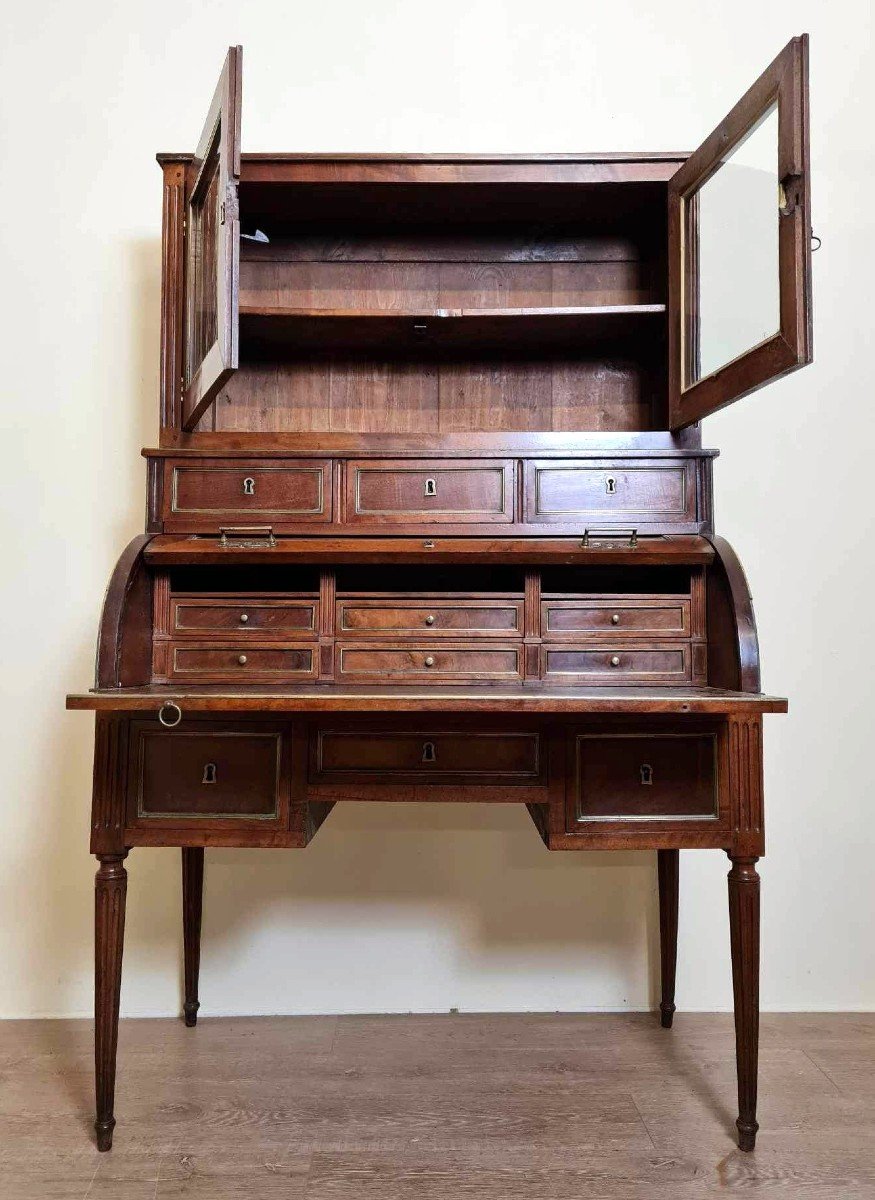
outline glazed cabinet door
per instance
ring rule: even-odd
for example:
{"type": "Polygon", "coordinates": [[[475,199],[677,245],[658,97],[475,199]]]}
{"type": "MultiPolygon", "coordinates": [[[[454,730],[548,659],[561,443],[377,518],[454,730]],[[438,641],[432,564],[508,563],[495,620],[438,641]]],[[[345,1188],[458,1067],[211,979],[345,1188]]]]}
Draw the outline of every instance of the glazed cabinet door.
{"type": "Polygon", "coordinates": [[[671,429],[682,428],[811,361],[811,234],[808,129],[808,36],[795,37],[669,182],[669,400],[671,429]]]}
{"type": "Polygon", "coordinates": [[[239,206],[241,81],[242,77],[242,49],[238,46],[229,48],[194,159],[192,183],[187,202],[186,229],[183,376],[183,429],[193,429],[238,364],[239,206]]]}

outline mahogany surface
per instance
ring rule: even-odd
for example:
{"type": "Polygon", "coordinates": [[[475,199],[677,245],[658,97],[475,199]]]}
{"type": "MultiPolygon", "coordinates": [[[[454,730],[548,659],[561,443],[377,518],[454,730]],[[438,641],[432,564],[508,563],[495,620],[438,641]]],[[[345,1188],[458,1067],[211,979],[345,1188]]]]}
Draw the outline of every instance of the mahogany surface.
{"type": "Polygon", "coordinates": [[[423,155],[241,154],[242,50],[230,48],[195,154],[164,154],[159,439],[147,456],[147,529],[122,552],[103,603],[94,690],[67,696],[68,708],[96,712],[91,848],[97,859],[95,1032],[98,1148],[111,1146],[127,856],[134,846],[176,846],[182,850],[185,1024],[196,1025],[205,847],[305,848],[338,802],[524,803],[547,850],[655,850],[660,914],[661,1024],[673,1023],[680,849],[723,849],[730,857],[729,895],[739,1091],[739,1146],[755,1144],[760,889],[754,863],[764,854],[762,714],[787,711],[785,699],[761,695],[756,625],[743,570],[729,544],[713,530],[712,449],[703,448],[698,419],[811,358],[806,38],[795,38],[695,154],[423,155]],[[684,370],[697,355],[701,309],[696,188],[711,175],[778,94],[780,333],[689,387],[684,370]]]}

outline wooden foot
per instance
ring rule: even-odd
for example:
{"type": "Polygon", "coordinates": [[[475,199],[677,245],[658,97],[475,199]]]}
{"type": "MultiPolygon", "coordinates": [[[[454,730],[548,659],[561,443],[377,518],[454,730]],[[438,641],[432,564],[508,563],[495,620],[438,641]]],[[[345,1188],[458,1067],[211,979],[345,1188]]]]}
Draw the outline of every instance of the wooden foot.
{"type": "Polygon", "coordinates": [[[113,1112],[114,1100],[120,992],[124,929],[127,874],[123,864],[127,852],[99,856],[100,865],[95,878],[95,1026],[96,1130],[98,1151],[107,1151],[111,1148],[115,1123],[113,1112]]]}
{"type": "Polygon", "coordinates": [[[731,858],[732,865],[728,877],[731,947],[733,979],[739,1116],[736,1122],[741,1150],[751,1152],[754,1148],[758,1125],[756,1118],[758,1061],[759,1014],[760,902],[760,880],[755,866],[757,858],[731,858]]]}
{"type": "Polygon", "coordinates": [[[663,1028],[671,1028],[676,1007],[675,1002],[679,889],[679,850],[658,850],[658,869],[661,969],[661,1000],[660,1004],[661,1024],[663,1028]]]}
{"type": "Polygon", "coordinates": [[[184,943],[184,1020],[187,1027],[196,1026],[199,1006],[198,996],[204,860],[204,848],[182,848],[183,937],[184,943]]]}

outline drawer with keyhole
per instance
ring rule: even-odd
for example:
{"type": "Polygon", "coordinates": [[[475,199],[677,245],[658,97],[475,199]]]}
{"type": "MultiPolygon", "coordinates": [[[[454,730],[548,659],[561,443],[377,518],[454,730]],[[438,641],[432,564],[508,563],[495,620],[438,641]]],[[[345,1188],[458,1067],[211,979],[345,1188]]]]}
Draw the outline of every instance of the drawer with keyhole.
{"type": "Polygon", "coordinates": [[[567,833],[582,833],[596,823],[632,821],[699,821],[712,823],[719,818],[716,733],[600,733],[578,732],[569,736],[567,833]]]}
{"type": "Polygon", "coordinates": [[[164,469],[164,529],[169,532],[217,532],[222,527],[269,525],[275,530],[288,526],[294,529],[306,523],[322,524],[331,520],[332,478],[332,460],[295,459],[291,460],[252,459],[248,460],[204,459],[183,462],[167,459],[164,469]]]}
{"type": "Polygon", "coordinates": [[[346,522],[356,524],[455,524],[512,522],[514,514],[514,462],[506,460],[478,460],[466,459],[455,462],[443,460],[351,460],[346,465],[346,522]]]}
{"type": "Polygon", "coordinates": [[[651,460],[533,460],[525,463],[525,521],[533,523],[589,522],[610,525],[615,523],[636,524],[661,523],[693,528],[697,513],[695,461],[691,459],[678,459],[656,464],[651,460]]]}
{"type": "Polygon", "coordinates": [[[132,720],[129,735],[128,825],[137,826],[201,826],[207,822],[277,826],[285,821],[288,805],[289,781],[288,750],[284,727],[278,722],[185,721],[173,730],[164,729],[154,722],[132,720]]]}
{"type": "Polygon", "coordinates": [[[474,783],[531,783],[540,781],[542,773],[541,734],[537,731],[503,732],[475,732],[439,729],[389,730],[369,727],[361,730],[328,727],[314,730],[311,735],[310,778],[313,783],[334,781],[444,783],[456,780],[474,783]]]}

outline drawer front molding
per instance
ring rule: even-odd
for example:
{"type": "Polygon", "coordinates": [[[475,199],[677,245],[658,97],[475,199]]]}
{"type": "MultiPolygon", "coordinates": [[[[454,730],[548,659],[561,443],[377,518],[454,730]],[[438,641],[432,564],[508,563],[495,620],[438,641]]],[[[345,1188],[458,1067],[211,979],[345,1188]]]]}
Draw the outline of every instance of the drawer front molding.
{"type": "Polygon", "coordinates": [[[312,782],[371,782],[384,780],[388,782],[443,783],[454,780],[476,783],[531,783],[539,781],[542,775],[541,733],[537,732],[474,732],[447,730],[341,730],[317,729],[312,736],[310,776],[312,782]]]}
{"type": "Polygon", "coordinates": [[[689,598],[667,596],[663,597],[551,599],[542,601],[542,636],[548,640],[585,640],[612,638],[669,637],[687,638],[691,636],[691,607],[689,598]]]}
{"type": "Polygon", "coordinates": [[[672,643],[635,646],[626,642],[608,646],[580,646],[566,643],[540,646],[541,663],[540,672],[544,682],[565,684],[584,683],[604,686],[654,683],[681,684],[691,680],[691,655],[689,643],[679,641],[672,643]]]}
{"type": "Polygon", "coordinates": [[[181,527],[187,520],[216,529],[218,521],[245,525],[259,519],[301,522],[327,522],[331,520],[331,492],[332,460],[300,460],[284,463],[255,460],[231,464],[229,460],[215,459],[191,464],[169,461],[167,469],[170,473],[166,517],[171,525],[181,527]]]}
{"type": "Polygon", "coordinates": [[[449,646],[445,644],[411,644],[395,645],[370,642],[361,644],[337,643],[337,676],[338,680],[374,682],[389,680],[443,681],[478,681],[516,682],[522,678],[522,646],[471,645],[449,646]]]}
{"type": "Polygon", "coordinates": [[[238,599],[200,597],[196,595],[170,598],[171,612],[170,630],[174,637],[193,637],[203,639],[207,637],[226,638],[230,635],[245,637],[247,641],[275,638],[284,634],[296,637],[316,637],[318,630],[318,602],[314,600],[280,600],[248,599],[244,593],[238,599]]]}
{"type": "Polygon", "coordinates": [[[570,739],[568,773],[570,796],[567,831],[572,834],[585,825],[615,822],[717,822],[720,817],[718,785],[718,750],[716,733],[691,733],[655,732],[651,733],[578,733],[570,739]]]}
{"type": "Polygon", "coordinates": [[[378,638],[409,634],[422,638],[510,638],[522,636],[524,601],[448,600],[444,599],[399,601],[370,599],[342,599],[337,601],[336,629],[338,636],[371,637],[378,638]]]}
{"type": "Polygon", "coordinates": [[[514,462],[505,460],[387,460],[350,460],[346,465],[346,521],[350,523],[453,524],[476,523],[511,523],[514,517],[514,462]]]}
{"type": "Polygon", "coordinates": [[[696,492],[694,463],[686,460],[668,465],[659,465],[647,460],[636,461],[530,460],[525,463],[525,520],[530,523],[566,523],[583,520],[598,523],[637,522],[643,524],[659,522],[690,524],[696,521],[696,492]]]}

